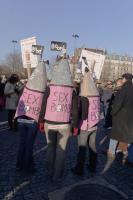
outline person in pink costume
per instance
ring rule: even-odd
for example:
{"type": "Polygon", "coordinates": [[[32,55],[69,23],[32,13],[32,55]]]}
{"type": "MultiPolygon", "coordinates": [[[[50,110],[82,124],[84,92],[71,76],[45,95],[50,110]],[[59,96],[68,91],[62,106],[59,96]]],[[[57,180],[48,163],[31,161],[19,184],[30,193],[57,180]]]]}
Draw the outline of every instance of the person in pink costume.
{"type": "Polygon", "coordinates": [[[86,156],[87,145],[88,147],[89,145],[89,169],[91,172],[95,172],[96,168],[97,159],[96,144],[96,137],[97,125],[100,119],[100,97],[94,81],[88,68],[86,66],[84,77],[82,83],[81,81],[79,98],[80,104],[79,108],[80,120],[80,133],[78,136],[78,148],[77,161],[76,165],[72,170],[73,173],[77,175],[82,175],[83,173],[86,156]]]}
{"type": "Polygon", "coordinates": [[[73,84],[69,63],[67,58],[59,58],[55,66],[53,68],[52,75],[52,79],[49,85],[49,96],[47,100],[47,104],[45,116],[45,126],[44,124],[47,141],[48,146],[47,151],[46,161],[48,173],[52,176],[53,181],[55,181],[61,178],[63,174],[65,161],[66,145],[67,147],[68,140],[70,136],[70,124],[72,111],[73,91],[73,84]]]}
{"type": "Polygon", "coordinates": [[[45,93],[47,80],[46,75],[46,71],[44,62],[40,62],[32,74],[27,83],[20,98],[16,112],[15,117],[17,119],[20,136],[20,140],[18,153],[17,158],[17,163],[16,165],[18,170],[22,170],[30,174],[35,172],[35,170],[33,158],[33,147],[38,130],[38,128],[39,122],[44,120],[44,117],[46,105],[46,97],[45,93]]]}

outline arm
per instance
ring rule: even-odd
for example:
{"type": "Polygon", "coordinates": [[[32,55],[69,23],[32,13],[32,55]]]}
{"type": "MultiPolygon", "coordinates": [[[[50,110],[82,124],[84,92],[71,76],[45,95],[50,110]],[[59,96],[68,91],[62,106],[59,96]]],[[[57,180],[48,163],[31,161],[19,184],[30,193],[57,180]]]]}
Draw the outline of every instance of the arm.
{"type": "Polygon", "coordinates": [[[123,88],[121,88],[117,93],[114,99],[114,101],[112,111],[112,116],[117,114],[121,109],[123,105],[125,98],[125,89],[123,88]]]}
{"type": "Polygon", "coordinates": [[[39,122],[43,122],[44,120],[44,118],[46,110],[47,100],[50,93],[50,89],[51,88],[47,87],[44,93],[43,99],[42,102],[41,112],[40,113],[39,122]]]}
{"type": "Polygon", "coordinates": [[[79,98],[75,91],[73,91],[72,100],[72,126],[74,127],[78,127],[79,123],[79,115],[78,102],[79,98]]]}
{"type": "Polygon", "coordinates": [[[13,89],[9,83],[8,83],[5,85],[4,94],[7,96],[15,93],[14,88],[13,89]]]}
{"type": "Polygon", "coordinates": [[[88,117],[88,112],[89,102],[88,98],[84,97],[81,97],[80,105],[81,109],[81,118],[82,120],[86,120],[88,117]]]}

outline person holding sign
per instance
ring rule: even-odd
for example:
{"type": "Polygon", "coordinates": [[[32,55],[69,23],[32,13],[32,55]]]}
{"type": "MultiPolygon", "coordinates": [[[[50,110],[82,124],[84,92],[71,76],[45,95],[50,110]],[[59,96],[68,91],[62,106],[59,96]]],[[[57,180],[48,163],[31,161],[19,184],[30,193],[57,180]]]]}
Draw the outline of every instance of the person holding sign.
{"type": "Polygon", "coordinates": [[[20,133],[20,141],[18,153],[17,158],[17,169],[22,170],[23,170],[27,173],[34,173],[35,171],[33,159],[33,144],[34,144],[38,129],[38,125],[40,121],[43,121],[44,117],[45,110],[46,104],[46,93],[45,95],[47,79],[46,76],[46,71],[44,62],[40,62],[32,74],[27,83],[20,98],[16,112],[15,117],[16,119],[17,117],[19,131],[20,133]]]}
{"type": "Polygon", "coordinates": [[[52,177],[53,181],[55,181],[62,177],[64,168],[65,158],[66,148],[67,144],[70,134],[70,120],[72,107],[73,88],[73,84],[68,60],[65,58],[60,58],[62,59],[58,59],[57,64],[53,67],[52,78],[52,79],[49,86],[50,90],[50,93],[47,102],[47,106],[45,116],[45,130],[47,141],[48,146],[47,150],[47,154],[46,158],[47,162],[47,168],[48,172],[52,177]]]}
{"type": "Polygon", "coordinates": [[[96,137],[97,125],[100,119],[100,97],[97,89],[88,68],[86,66],[83,80],[80,86],[79,102],[80,126],[80,133],[78,136],[78,147],[77,162],[75,168],[72,169],[72,172],[77,175],[82,175],[83,173],[84,165],[86,156],[86,152],[88,143],[89,143],[89,169],[91,172],[95,172],[96,168],[97,157],[96,146],[96,137]]]}

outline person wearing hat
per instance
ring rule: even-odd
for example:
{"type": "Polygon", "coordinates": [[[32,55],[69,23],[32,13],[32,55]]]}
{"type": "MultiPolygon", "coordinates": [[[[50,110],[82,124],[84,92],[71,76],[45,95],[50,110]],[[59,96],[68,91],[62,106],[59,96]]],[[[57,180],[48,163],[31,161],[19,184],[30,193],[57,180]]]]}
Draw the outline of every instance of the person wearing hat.
{"type": "Polygon", "coordinates": [[[47,100],[46,93],[46,81],[47,83],[45,64],[41,60],[34,71],[30,77],[27,83],[19,100],[19,101],[15,116],[18,122],[18,127],[20,134],[20,140],[16,166],[18,170],[22,170],[27,173],[34,173],[35,171],[34,163],[33,158],[33,147],[37,133],[38,129],[38,123],[44,121],[44,117],[46,105],[46,98],[47,100]]]}
{"type": "Polygon", "coordinates": [[[114,144],[118,142],[120,143],[129,144],[133,143],[133,89],[132,78],[133,78],[132,74],[128,73],[122,75],[122,86],[118,91],[115,96],[112,108],[112,129],[110,138],[112,139],[112,146],[110,141],[110,146],[108,156],[107,162],[104,169],[104,172],[108,169],[115,158],[115,149],[113,153],[110,150],[111,149],[117,145],[114,144]]]}
{"type": "Polygon", "coordinates": [[[79,111],[80,117],[80,133],[78,136],[78,148],[77,161],[76,165],[72,170],[73,173],[77,175],[82,175],[83,173],[87,150],[87,145],[89,148],[89,163],[88,167],[91,172],[95,172],[96,168],[97,159],[96,144],[96,137],[97,125],[100,119],[100,97],[94,81],[88,68],[86,66],[84,77],[80,87],[80,95],[79,93],[80,99],[80,107],[79,105],[80,113],[79,111]]]}
{"type": "Polygon", "coordinates": [[[47,104],[45,116],[45,126],[44,124],[48,147],[47,148],[46,162],[47,168],[49,174],[52,178],[53,182],[61,178],[63,174],[65,161],[65,156],[67,143],[70,136],[70,123],[72,110],[73,90],[73,86],[72,75],[71,75],[69,63],[67,58],[59,58],[56,64],[53,68],[51,81],[49,85],[50,92],[47,100],[47,104]]]}

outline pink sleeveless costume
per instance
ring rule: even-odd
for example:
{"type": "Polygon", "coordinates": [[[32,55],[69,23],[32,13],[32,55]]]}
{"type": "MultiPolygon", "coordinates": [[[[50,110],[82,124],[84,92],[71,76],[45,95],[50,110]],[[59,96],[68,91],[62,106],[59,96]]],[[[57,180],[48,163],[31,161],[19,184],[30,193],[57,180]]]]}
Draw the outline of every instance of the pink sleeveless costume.
{"type": "Polygon", "coordinates": [[[89,102],[88,119],[82,121],[80,125],[80,129],[85,131],[89,131],[89,129],[90,129],[96,125],[100,120],[100,97],[98,96],[91,96],[93,97],[88,97],[89,102]]]}
{"type": "Polygon", "coordinates": [[[41,92],[29,89],[30,88],[25,87],[23,93],[20,98],[16,112],[15,117],[16,118],[23,116],[26,116],[30,118],[36,120],[34,121],[38,122],[41,109],[43,96],[44,94],[45,93],[41,92]]]}
{"type": "Polygon", "coordinates": [[[71,107],[72,97],[73,88],[69,86],[68,86],[50,85],[50,94],[47,100],[47,106],[45,116],[45,121],[54,124],[69,124],[70,122],[71,107]]]}

